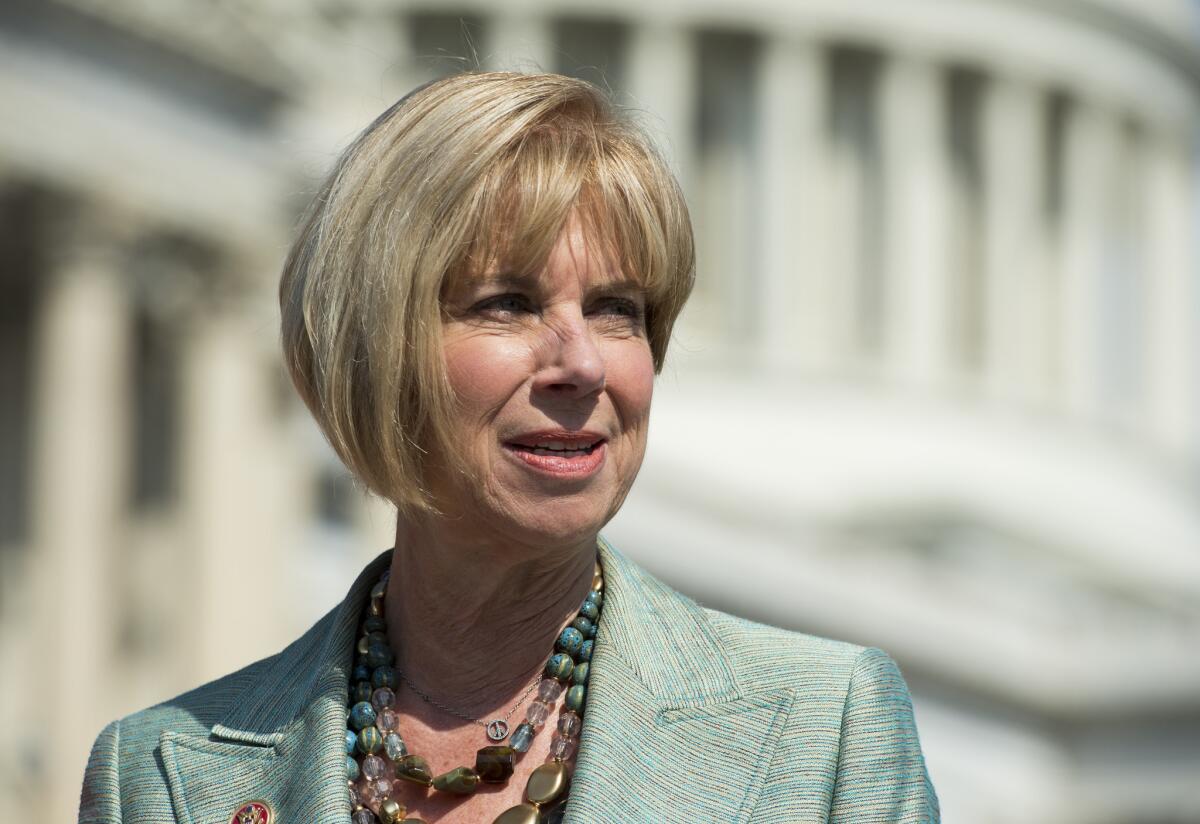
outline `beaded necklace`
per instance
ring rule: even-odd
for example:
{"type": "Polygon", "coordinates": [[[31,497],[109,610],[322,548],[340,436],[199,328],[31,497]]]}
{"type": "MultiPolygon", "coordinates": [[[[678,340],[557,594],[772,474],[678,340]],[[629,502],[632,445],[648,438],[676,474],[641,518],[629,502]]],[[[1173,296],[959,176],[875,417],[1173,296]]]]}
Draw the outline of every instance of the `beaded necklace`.
{"type": "Polygon", "coordinates": [[[390,571],[385,571],[371,591],[356,649],[358,654],[351,678],[346,737],[346,764],[353,824],[425,824],[419,819],[405,817],[406,807],[399,801],[396,781],[404,781],[463,797],[476,791],[480,783],[505,784],[514,773],[517,755],[528,751],[535,736],[552,714],[556,700],[565,693],[564,708],[552,737],[548,760],[533,770],[526,784],[525,802],[510,808],[495,819],[495,824],[559,824],[565,810],[570,776],[569,763],[578,748],[592,648],[603,602],[603,575],[597,561],[591,589],[571,624],[561,631],[537,688],[538,698],[528,706],[524,722],[513,731],[507,745],[486,746],[477,751],[475,767],[459,766],[435,776],[424,757],[409,753],[399,731],[399,716],[394,707],[399,676],[386,632],[384,602],[390,571]]]}

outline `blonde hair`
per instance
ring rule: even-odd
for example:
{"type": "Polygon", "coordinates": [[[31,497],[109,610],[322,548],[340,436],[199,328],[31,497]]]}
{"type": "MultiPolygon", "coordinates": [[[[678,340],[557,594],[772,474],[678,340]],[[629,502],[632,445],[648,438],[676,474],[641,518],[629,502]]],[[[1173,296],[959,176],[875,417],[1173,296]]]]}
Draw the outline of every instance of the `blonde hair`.
{"type": "Polygon", "coordinates": [[[500,73],[461,73],[415,89],[370,124],[343,153],[312,203],[285,263],[280,284],[283,355],[293,383],[337,454],[359,481],[403,509],[434,511],[425,481],[427,454],[432,448],[453,455],[446,433],[453,402],[441,352],[441,296],[448,283],[498,261],[519,271],[536,272],[546,260],[570,214],[580,216],[589,237],[603,241],[625,275],[640,281],[646,293],[646,329],[656,371],[661,370],[673,326],[695,278],[692,228],[679,186],[645,134],[594,85],[560,75],[500,73]]]}

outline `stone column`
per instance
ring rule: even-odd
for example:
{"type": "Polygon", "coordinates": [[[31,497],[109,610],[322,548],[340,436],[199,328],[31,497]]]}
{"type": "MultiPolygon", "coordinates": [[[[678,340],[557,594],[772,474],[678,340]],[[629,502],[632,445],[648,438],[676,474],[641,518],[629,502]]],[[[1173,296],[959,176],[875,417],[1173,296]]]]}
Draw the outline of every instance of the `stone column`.
{"type": "Polygon", "coordinates": [[[1146,261],[1145,280],[1147,285],[1144,353],[1146,416],[1153,438],[1168,449],[1194,457],[1200,447],[1200,309],[1200,287],[1195,236],[1197,174],[1188,135],[1153,128],[1146,135],[1144,198],[1146,212],[1144,221],[1146,261]]]}
{"type": "Polygon", "coordinates": [[[29,709],[36,739],[44,744],[45,783],[39,799],[39,816],[58,821],[75,820],[79,786],[92,739],[115,714],[135,708],[108,705],[104,700],[116,650],[117,592],[114,556],[130,485],[129,439],[131,342],[128,291],[122,276],[123,262],[113,226],[102,225],[86,214],[75,214],[49,233],[50,248],[60,250],[43,276],[35,330],[35,440],[33,464],[33,536],[37,614],[28,623],[40,639],[30,671],[37,691],[29,709]]]}
{"type": "Polygon", "coordinates": [[[884,175],[884,357],[892,373],[904,382],[925,386],[937,385],[945,380],[950,360],[949,344],[949,255],[947,210],[949,201],[946,138],[946,87],[940,67],[921,57],[895,53],[885,64],[881,86],[881,111],[884,175]]]}
{"type": "Polygon", "coordinates": [[[274,336],[276,327],[259,324],[237,288],[223,295],[226,284],[209,285],[217,292],[192,312],[193,322],[185,332],[182,391],[182,498],[189,557],[188,608],[197,620],[180,622],[190,652],[185,661],[188,681],[195,683],[218,676],[277,650],[294,606],[288,600],[289,561],[301,563],[303,558],[285,558],[287,543],[295,540],[297,524],[284,522],[285,508],[280,498],[286,488],[278,474],[282,465],[277,440],[281,434],[273,423],[273,382],[263,357],[263,336],[274,336]]]}
{"type": "Polygon", "coordinates": [[[509,4],[489,20],[485,36],[485,53],[481,55],[483,63],[493,70],[506,70],[536,72],[554,70],[554,38],[548,19],[537,10],[514,4],[509,4]]]}
{"type": "Polygon", "coordinates": [[[1043,135],[1045,105],[1042,91],[1022,82],[998,76],[989,79],[983,107],[984,204],[983,246],[985,325],[984,364],[985,387],[994,397],[1028,403],[1042,402],[1050,391],[1048,366],[1055,348],[1052,333],[1053,290],[1049,278],[1043,185],[1048,170],[1043,135]]]}
{"type": "Polygon", "coordinates": [[[1114,116],[1084,102],[1074,106],[1067,118],[1064,154],[1064,193],[1061,245],[1061,283],[1058,324],[1058,394],[1064,409],[1081,418],[1092,419],[1099,411],[1102,363],[1100,359],[1101,311],[1100,282],[1105,259],[1107,236],[1112,227],[1112,204],[1116,179],[1115,166],[1118,161],[1118,127],[1114,116]]]}
{"type": "Polygon", "coordinates": [[[827,211],[824,207],[828,195],[828,133],[826,127],[827,58],[816,42],[776,35],[765,40],[759,71],[762,126],[758,133],[762,208],[763,322],[763,362],[771,366],[797,366],[816,371],[834,366],[838,331],[852,325],[848,307],[838,300],[829,266],[827,211]]]}
{"type": "Polygon", "coordinates": [[[632,104],[642,111],[641,123],[651,134],[671,163],[685,193],[690,197],[695,191],[696,110],[698,102],[697,48],[693,33],[679,24],[664,20],[653,20],[637,24],[631,29],[628,50],[627,84],[632,104]]]}

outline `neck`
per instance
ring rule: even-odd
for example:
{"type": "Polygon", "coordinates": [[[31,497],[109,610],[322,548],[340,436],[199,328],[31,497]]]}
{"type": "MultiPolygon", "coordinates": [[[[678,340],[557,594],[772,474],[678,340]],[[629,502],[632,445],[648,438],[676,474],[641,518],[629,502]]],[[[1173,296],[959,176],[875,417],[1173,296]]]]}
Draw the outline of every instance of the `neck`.
{"type": "Polygon", "coordinates": [[[460,534],[440,521],[399,519],[386,602],[386,619],[398,669],[415,685],[438,701],[465,713],[480,716],[512,703],[542,670],[560,630],[574,617],[591,584],[596,554],[595,537],[578,544],[552,547],[515,544],[485,537],[460,534]]]}

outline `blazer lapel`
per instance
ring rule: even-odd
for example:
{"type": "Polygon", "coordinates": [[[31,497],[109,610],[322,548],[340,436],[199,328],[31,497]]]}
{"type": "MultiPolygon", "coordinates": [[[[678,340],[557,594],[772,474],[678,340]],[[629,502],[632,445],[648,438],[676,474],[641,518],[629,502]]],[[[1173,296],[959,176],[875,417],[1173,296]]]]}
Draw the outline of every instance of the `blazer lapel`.
{"type": "Polygon", "coordinates": [[[601,538],[598,550],[605,575],[605,600],[589,676],[587,710],[566,817],[567,822],[621,821],[689,822],[702,821],[749,822],[794,698],[788,689],[743,695],[723,646],[702,608],[637,568],[601,538]]]}
{"type": "Polygon", "coordinates": [[[297,641],[267,663],[259,675],[250,680],[206,738],[169,731],[161,733],[160,746],[176,818],[183,824],[227,824],[241,806],[250,801],[265,801],[275,813],[272,822],[348,821],[344,739],[348,675],[359,615],[371,588],[390,560],[390,550],[377,557],[361,574],[342,603],[297,641]]]}
{"type": "MultiPolygon", "coordinates": [[[[723,645],[700,607],[639,569],[601,538],[597,549],[606,575],[605,601],[589,678],[587,711],[566,817],[567,822],[624,821],[689,822],[708,820],[746,822],[752,814],[794,697],[787,689],[743,695],[723,645]]],[[[391,559],[388,550],[366,567],[341,605],[252,677],[207,737],[164,731],[159,742],[176,818],[183,824],[227,824],[244,803],[259,799],[272,807],[277,823],[348,821],[344,760],[345,698],[356,626],[371,587],[391,559]]]]}

